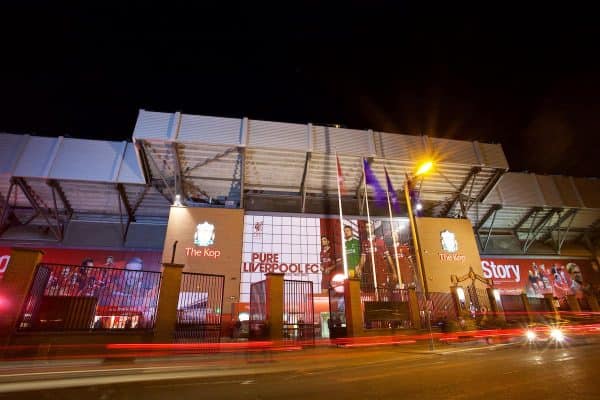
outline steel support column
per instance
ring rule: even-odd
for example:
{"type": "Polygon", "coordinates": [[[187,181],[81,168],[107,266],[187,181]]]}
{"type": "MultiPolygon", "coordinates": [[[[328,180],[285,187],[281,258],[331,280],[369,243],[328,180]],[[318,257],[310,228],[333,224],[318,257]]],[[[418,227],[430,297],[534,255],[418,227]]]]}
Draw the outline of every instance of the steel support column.
{"type": "Polygon", "coordinates": [[[462,202],[463,192],[469,183],[471,183],[469,193],[467,199],[471,200],[471,196],[472,190],[477,174],[481,171],[481,167],[473,167],[460,186],[454,198],[450,200],[448,208],[445,211],[445,216],[448,216],[452,210],[455,206],[458,201],[461,206],[461,214],[464,218],[468,209],[462,202]]]}
{"type": "Polygon", "coordinates": [[[122,237],[123,243],[125,243],[127,238],[128,230],[130,226],[131,222],[135,222],[135,214],[133,208],[130,203],[125,189],[123,183],[117,183],[117,190],[119,194],[119,206],[121,223],[122,237]],[[123,228],[123,225],[121,209],[121,203],[124,206],[128,216],[127,221],[125,228],[123,228]]]}
{"type": "Polygon", "coordinates": [[[305,158],[305,163],[302,178],[300,185],[300,189],[299,191],[302,198],[301,203],[301,212],[304,213],[306,204],[306,182],[308,178],[310,170],[310,163],[312,156],[312,152],[307,152],[305,158]]]}
{"type": "Polygon", "coordinates": [[[495,221],[496,215],[497,212],[502,209],[502,205],[496,204],[490,208],[478,223],[475,227],[475,231],[481,248],[484,249],[484,245],[481,241],[481,237],[479,232],[484,225],[488,220],[489,218],[493,218],[492,225],[488,231],[488,236],[485,245],[486,247],[490,236],[493,225],[495,221]]]}

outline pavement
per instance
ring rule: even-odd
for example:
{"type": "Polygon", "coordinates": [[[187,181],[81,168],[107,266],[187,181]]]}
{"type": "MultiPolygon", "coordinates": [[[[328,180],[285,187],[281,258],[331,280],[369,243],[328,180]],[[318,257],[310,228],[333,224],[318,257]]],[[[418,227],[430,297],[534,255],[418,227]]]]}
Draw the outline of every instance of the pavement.
{"type": "Polygon", "coordinates": [[[35,399],[129,399],[133,398],[154,399],[176,398],[181,399],[287,399],[395,399],[399,397],[432,398],[476,398],[497,399],[533,397],[557,398],[598,399],[600,392],[594,371],[600,352],[600,342],[587,338],[558,345],[546,343],[531,345],[520,342],[487,345],[481,342],[436,345],[432,350],[427,342],[407,344],[352,347],[317,347],[298,349],[165,356],[115,360],[94,359],[29,361],[17,361],[0,364],[0,398],[35,399]]]}

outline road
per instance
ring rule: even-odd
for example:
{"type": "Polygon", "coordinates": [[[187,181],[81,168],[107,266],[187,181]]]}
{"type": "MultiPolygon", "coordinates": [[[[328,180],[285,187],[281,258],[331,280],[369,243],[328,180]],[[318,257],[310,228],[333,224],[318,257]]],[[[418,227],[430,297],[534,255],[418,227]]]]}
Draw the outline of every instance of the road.
{"type": "Polygon", "coordinates": [[[74,399],[166,399],[170,400],[199,399],[286,399],[423,399],[600,399],[600,374],[597,367],[600,356],[600,343],[559,347],[542,345],[535,348],[524,346],[446,347],[432,352],[404,346],[350,349],[307,350],[273,355],[261,353],[240,356],[208,358],[180,357],[167,362],[146,360],[142,363],[125,363],[117,366],[93,365],[72,368],[68,371],[41,371],[32,375],[26,372],[11,374],[5,369],[0,378],[0,399],[38,400],[51,399],[69,400],[74,399]]]}

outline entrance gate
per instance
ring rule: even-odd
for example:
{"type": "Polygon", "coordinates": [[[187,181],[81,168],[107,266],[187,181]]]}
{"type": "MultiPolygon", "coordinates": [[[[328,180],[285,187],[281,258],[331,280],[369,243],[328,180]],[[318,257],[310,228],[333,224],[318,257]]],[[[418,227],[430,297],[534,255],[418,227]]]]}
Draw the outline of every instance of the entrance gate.
{"type": "Polygon", "coordinates": [[[224,276],[198,273],[182,273],[182,277],[177,310],[177,319],[175,333],[175,342],[219,342],[221,333],[221,322],[224,286],[224,276]]]}
{"type": "Polygon", "coordinates": [[[250,287],[250,305],[249,328],[249,339],[258,340],[268,339],[269,335],[267,321],[267,281],[263,279],[263,281],[252,283],[250,287]]]}
{"type": "Polygon", "coordinates": [[[283,337],[287,340],[314,341],[315,335],[314,312],[313,285],[313,281],[306,281],[284,280],[284,304],[283,327],[283,337]]]}
{"type": "Polygon", "coordinates": [[[455,298],[457,308],[460,312],[460,314],[467,315],[474,319],[482,317],[491,310],[490,300],[486,289],[492,287],[492,281],[477,274],[474,271],[471,267],[468,273],[461,277],[455,275],[451,275],[451,281],[456,289],[457,298],[455,298]],[[466,286],[466,291],[459,284],[468,280],[470,280],[469,286],[466,286]],[[483,283],[486,287],[476,287],[476,281],[483,283]]]}
{"type": "Polygon", "coordinates": [[[470,305],[470,312],[472,317],[480,316],[484,313],[489,312],[491,308],[490,300],[487,294],[486,288],[477,288],[473,282],[471,285],[467,286],[466,296],[468,301],[470,305]]]}
{"type": "MultiPolygon", "coordinates": [[[[313,341],[315,336],[313,282],[307,281],[283,280],[283,301],[282,328],[281,337],[287,341],[313,341]]],[[[267,287],[267,280],[251,284],[250,292],[250,305],[249,338],[257,341],[279,336],[271,334],[268,321],[269,315],[269,310],[267,287]]]]}
{"type": "Polygon", "coordinates": [[[327,322],[328,326],[329,334],[330,339],[342,338],[347,336],[347,332],[345,308],[344,289],[344,285],[339,285],[329,289],[329,318],[327,322]]]}

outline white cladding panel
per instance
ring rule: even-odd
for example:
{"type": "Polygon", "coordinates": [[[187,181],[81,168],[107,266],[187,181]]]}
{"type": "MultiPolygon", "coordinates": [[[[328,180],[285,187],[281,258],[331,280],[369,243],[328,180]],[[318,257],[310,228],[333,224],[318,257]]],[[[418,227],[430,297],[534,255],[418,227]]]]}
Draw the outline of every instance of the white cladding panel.
{"type": "Polygon", "coordinates": [[[148,139],[160,139],[167,140],[175,122],[175,114],[171,113],[155,112],[140,110],[138,116],[134,130],[133,137],[135,138],[148,139]]]}
{"type": "Polygon", "coordinates": [[[65,138],[62,143],[50,172],[50,177],[56,179],[66,179],[86,181],[98,181],[109,182],[114,181],[115,174],[120,166],[122,159],[122,155],[124,144],[123,142],[100,141],[96,140],[70,139],[65,138]]]}
{"type": "Polygon", "coordinates": [[[582,200],[585,206],[589,208],[600,208],[600,180],[596,178],[573,178],[574,185],[582,200]]]}
{"type": "Polygon", "coordinates": [[[381,132],[374,132],[374,138],[376,153],[383,158],[388,159],[397,159],[403,161],[416,161],[422,159],[426,151],[422,136],[405,135],[381,132]]]}
{"type": "Polygon", "coordinates": [[[306,151],[308,148],[308,125],[275,122],[256,120],[248,120],[249,147],[255,147],[279,149],[306,151]]]}
{"type": "Polygon", "coordinates": [[[181,121],[176,139],[180,142],[193,142],[211,144],[240,145],[242,120],[239,119],[181,114],[181,121]]]}
{"type": "Polygon", "coordinates": [[[544,205],[552,207],[560,207],[564,205],[564,203],[556,186],[554,180],[552,176],[536,175],[536,178],[543,196],[544,200],[544,205]]]}
{"type": "Polygon", "coordinates": [[[483,202],[485,204],[503,204],[502,198],[499,191],[498,186],[491,191],[489,193],[483,202]]]}
{"type": "Polygon", "coordinates": [[[135,146],[131,143],[127,143],[127,147],[122,162],[119,172],[118,181],[122,183],[133,183],[144,184],[146,183],[136,154],[135,146]]]}
{"type": "Polygon", "coordinates": [[[499,183],[498,188],[501,194],[503,200],[503,204],[517,206],[524,206],[526,207],[543,205],[544,202],[535,175],[526,173],[507,173],[499,183]]]}
{"type": "Polygon", "coordinates": [[[369,156],[369,132],[364,130],[357,130],[342,128],[338,128],[317,126],[313,126],[313,144],[315,152],[332,154],[337,153],[349,155],[369,156]]]}
{"type": "Polygon", "coordinates": [[[56,146],[60,145],[60,138],[40,137],[30,137],[19,159],[13,174],[16,176],[25,177],[44,177],[47,171],[46,170],[47,166],[52,162],[52,158],[55,154],[56,146]]]}
{"type": "Polygon", "coordinates": [[[29,139],[29,135],[21,135],[2,133],[0,136],[0,174],[12,174],[15,164],[20,152],[20,149],[24,142],[29,139]]]}
{"type": "Polygon", "coordinates": [[[452,163],[474,165],[479,165],[480,163],[476,153],[475,152],[472,142],[437,138],[430,138],[433,154],[436,159],[443,163],[452,163]]]}
{"type": "Polygon", "coordinates": [[[554,176],[554,181],[559,192],[562,200],[566,206],[571,207],[584,207],[584,204],[580,201],[580,197],[576,190],[571,177],[563,176],[554,176]]]}
{"type": "Polygon", "coordinates": [[[508,169],[509,166],[501,145],[499,144],[494,144],[474,142],[476,146],[478,146],[482,160],[482,163],[487,166],[504,169],[508,169]]]}

